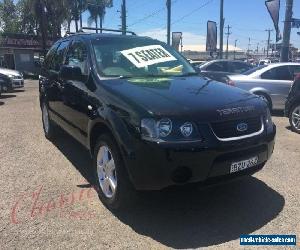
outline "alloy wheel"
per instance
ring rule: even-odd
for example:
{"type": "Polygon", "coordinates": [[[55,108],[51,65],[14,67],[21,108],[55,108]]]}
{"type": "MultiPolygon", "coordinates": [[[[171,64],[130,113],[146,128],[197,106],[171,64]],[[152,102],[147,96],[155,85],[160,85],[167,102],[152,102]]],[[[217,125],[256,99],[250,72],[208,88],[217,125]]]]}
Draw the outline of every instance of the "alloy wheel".
{"type": "Polygon", "coordinates": [[[101,189],[106,198],[111,198],[115,196],[117,185],[117,177],[115,163],[110,149],[106,146],[101,146],[98,152],[97,157],[97,173],[100,186],[101,189]]]}
{"type": "Polygon", "coordinates": [[[292,112],[292,117],[291,119],[293,127],[297,130],[300,131],[300,105],[296,107],[295,107],[293,111],[292,112]]]}
{"type": "Polygon", "coordinates": [[[43,104],[42,115],[43,123],[45,132],[48,133],[49,131],[50,125],[49,120],[49,116],[48,109],[46,105],[47,104],[43,104]]]}

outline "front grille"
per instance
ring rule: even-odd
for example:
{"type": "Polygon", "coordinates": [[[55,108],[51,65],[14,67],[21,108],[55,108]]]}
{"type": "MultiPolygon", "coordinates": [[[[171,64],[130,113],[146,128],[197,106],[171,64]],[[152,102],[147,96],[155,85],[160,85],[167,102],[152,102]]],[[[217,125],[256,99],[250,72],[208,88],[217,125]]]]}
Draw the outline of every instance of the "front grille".
{"type": "Polygon", "coordinates": [[[253,118],[248,118],[236,120],[231,120],[229,121],[212,123],[211,126],[213,131],[217,137],[223,139],[230,138],[239,137],[252,134],[260,131],[262,127],[262,121],[261,117],[251,117],[253,118]],[[238,125],[240,124],[247,124],[247,130],[243,131],[238,131],[238,125]]]}

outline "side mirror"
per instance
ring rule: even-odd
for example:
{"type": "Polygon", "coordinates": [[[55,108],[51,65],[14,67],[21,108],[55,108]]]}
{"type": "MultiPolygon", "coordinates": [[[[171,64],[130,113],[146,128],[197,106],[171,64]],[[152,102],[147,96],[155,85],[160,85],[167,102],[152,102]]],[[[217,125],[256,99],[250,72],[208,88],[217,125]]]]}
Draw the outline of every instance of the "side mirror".
{"type": "Polygon", "coordinates": [[[193,66],[194,70],[199,74],[201,73],[201,69],[197,66],[193,66]]]}
{"type": "Polygon", "coordinates": [[[60,70],[59,75],[59,77],[63,80],[69,80],[82,81],[83,79],[83,75],[80,67],[73,66],[63,65],[60,70]]]}

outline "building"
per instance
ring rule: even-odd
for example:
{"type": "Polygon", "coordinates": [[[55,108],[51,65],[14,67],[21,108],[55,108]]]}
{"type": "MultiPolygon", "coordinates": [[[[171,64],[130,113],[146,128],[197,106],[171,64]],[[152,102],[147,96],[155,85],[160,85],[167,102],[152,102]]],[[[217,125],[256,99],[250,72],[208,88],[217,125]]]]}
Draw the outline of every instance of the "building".
{"type": "MultiPolygon", "coordinates": [[[[0,34],[0,67],[3,67],[17,70],[26,74],[31,75],[35,75],[39,73],[40,65],[43,60],[43,52],[41,39],[37,36],[33,35],[21,34],[8,33],[0,34]]],[[[52,41],[47,41],[46,49],[49,49],[53,43],[52,41]]]]}

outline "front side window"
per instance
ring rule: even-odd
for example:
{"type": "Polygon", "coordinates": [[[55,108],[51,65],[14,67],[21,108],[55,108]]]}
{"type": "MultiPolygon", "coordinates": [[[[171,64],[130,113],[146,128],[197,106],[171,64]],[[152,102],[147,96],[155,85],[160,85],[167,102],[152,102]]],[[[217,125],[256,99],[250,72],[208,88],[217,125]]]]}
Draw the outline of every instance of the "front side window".
{"type": "Polygon", "coordinates": [[[80,68],[83,75],[88,75],[88,55],[86,46],[84,43],[80,41],[75,41],[70,47],[69,51],[67,55],[65,64],[71,66],[78,67],[80,68]]]}
{"type": "Polygon", "coordinates": [[[112,37],[114,38],[99,38],[92,41],[94,53],[99,74],[106,77],[125,77],[170,76],[177,76],[189,74],[196,74],[196,73],[192,66],[178,53],[175,50],[161,42],[152,39],[133,37],[123,38],[112,37]]]}

